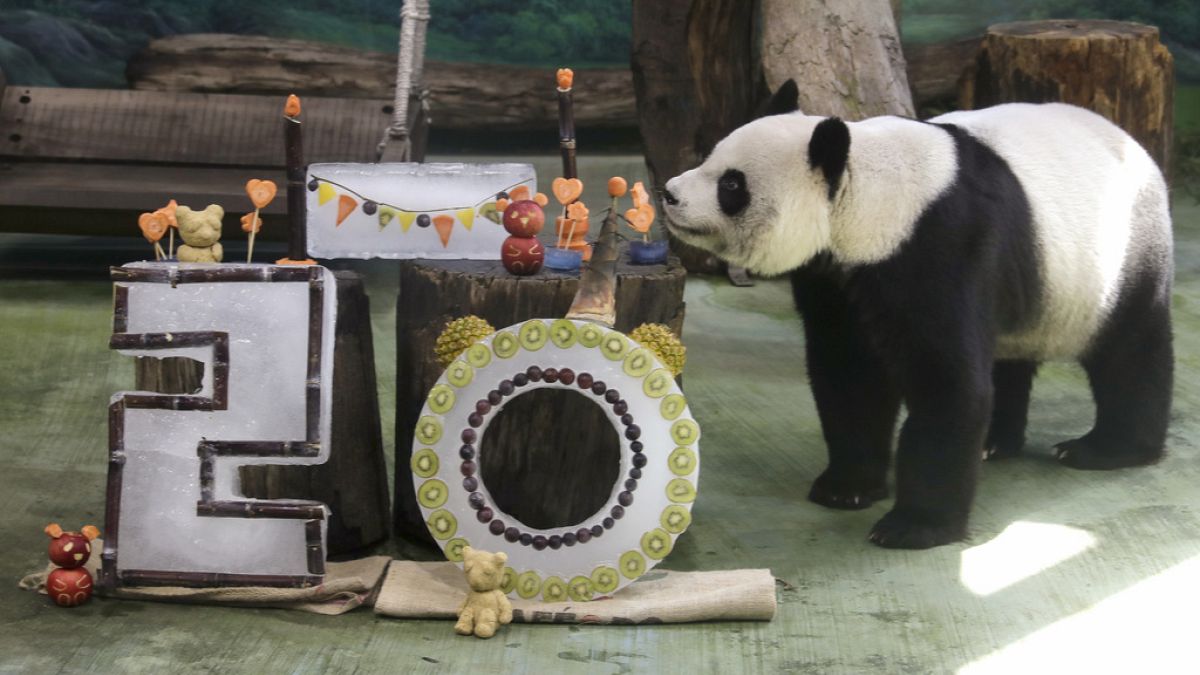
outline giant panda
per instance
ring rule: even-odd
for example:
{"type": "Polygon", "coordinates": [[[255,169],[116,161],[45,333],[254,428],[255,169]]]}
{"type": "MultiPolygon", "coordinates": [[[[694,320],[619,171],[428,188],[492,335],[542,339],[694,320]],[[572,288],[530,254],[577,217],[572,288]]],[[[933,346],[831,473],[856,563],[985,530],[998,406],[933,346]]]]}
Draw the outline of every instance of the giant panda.
{"type": "Polygon", "coordinates": [[[810,382],[828,451],[828,467],[812,484],[809,500],[833,508],[860,509],[888,496],[886,480],[899,405],[907,407],[896,450],[894,507],[874,525],[868,539],[887,548],[925,548],[964,539],[982,453],[983,459],[1016,456],[1023,446],[1032,378],[1043,360],[1078,360],[1087,373],[1097,411],[1091,431],[1055,447],[1061,463],[1079,469],[1111,469],[1153,463],[1163,454],[1171,402],[1173,362],[1170,304],[1173,272],[1172,237],[1167,190],[1160,170],[1134,139],[1097,114],[1065,104],[1007,104],[981,110],[954,112],[923,122],[894,116],[851,122],[793,112],[761,118],[735,130],[718,144],[700,166],[669,180],[661,194],[666,226],[675,237],[763,275],[789,274],[804,326],[810,382]]]}

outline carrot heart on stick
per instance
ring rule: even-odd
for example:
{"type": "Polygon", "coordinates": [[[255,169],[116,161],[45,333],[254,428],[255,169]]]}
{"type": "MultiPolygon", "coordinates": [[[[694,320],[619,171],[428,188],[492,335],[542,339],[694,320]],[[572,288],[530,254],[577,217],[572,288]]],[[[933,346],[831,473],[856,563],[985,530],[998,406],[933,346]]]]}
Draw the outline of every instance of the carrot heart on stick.
{"type": "Polygon", "coordinates": [[[251,179],[246,184],[245,188],[248,196],[255,207],[252,217],[243,220],[243,229],[249,233],[249,239],[247,259],[248,264],[252,261],[253,248],[256,234],[261,227],[261,222],[259,216],[260,210],[270,204],[277,192],[277,186],[273,181],[267,180],[251,179]]]}

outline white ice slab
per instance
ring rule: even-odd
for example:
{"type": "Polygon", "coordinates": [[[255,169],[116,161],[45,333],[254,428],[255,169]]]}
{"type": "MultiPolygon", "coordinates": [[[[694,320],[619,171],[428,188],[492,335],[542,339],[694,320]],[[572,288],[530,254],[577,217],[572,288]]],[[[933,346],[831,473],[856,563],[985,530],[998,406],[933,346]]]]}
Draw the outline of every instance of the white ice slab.
{"type": "MultiPolygon", "coordinates": [[[[117,282],[128,292],[127,333],[177,333],[215,330],[229,334],[228,409],[208,411],[127,408],[123,443],[126,460],[122,474],[117,569],[267,575],[308,575],[304,519],[215,517],[197,516],[197,503],[201,498],[199,444],[203,438],[212,441],[305,441],[310,287],[307,281],[197,282],[193,283],[117,282]]],[[[320,464],[330,453],[330,419],[337,293],[334,274],[322,269],[324,293],[321,342],[319,456],[311,458],[222,457],[216,460],[215,500],[241,500],[236,466],[252,464],[320,464]]],[[[204,362],[205,374],[201,396],[213,395],[213,349],[196,347],[184,349],[121,350],[128,356],[186,356],[204,362]]],[[[127,266],[157,269],[211,269],[216,266],[143,263],[127,266]]],[[[221,265],[221,269],[269,269],[268,265],[221,265]]]]}
{"type": "Polygon", "coordinates": [[[502,226],[480,215],[482,205],[495,202],[497,193],[525,185],[533,195],[537,191],[535,170],[531,164],[509,163],[487,164],[438,163],[353,164],[331,163],[309,165],[307,183],[307,238],[309,253],[317,258],[462,259],[499,260],[501,247],[508,234],[502,226]],[[439,215],[454,218],[446,241],[436,225],[421,227],[418,218],[423,213],[432,221],[439,215]],[[339,224],[343,205],[350,209],[339,224]]]}

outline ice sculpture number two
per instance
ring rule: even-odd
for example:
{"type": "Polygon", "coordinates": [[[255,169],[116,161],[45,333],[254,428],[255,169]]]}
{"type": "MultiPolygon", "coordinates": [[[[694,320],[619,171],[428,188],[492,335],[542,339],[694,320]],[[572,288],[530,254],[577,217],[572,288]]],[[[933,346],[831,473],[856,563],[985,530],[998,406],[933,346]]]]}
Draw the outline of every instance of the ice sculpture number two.
{"type": "Polygon", "coordinates": [[[265,586],[300,586],[320,583],[324,574],[326,506],[314,501],[245,499],[239,492],[238,466],[253,464],[320,464],[329,456],[331,393],[337,293],[333,273],[319,266],[224,265],[218,266],[137,263],[114,269],[114,327],[110,346],[129,356],[188,357],[204,363],[204,378],[198,393],[120,392],[110,404],[110,460],[102,573],[102,585],[265,586]]]}

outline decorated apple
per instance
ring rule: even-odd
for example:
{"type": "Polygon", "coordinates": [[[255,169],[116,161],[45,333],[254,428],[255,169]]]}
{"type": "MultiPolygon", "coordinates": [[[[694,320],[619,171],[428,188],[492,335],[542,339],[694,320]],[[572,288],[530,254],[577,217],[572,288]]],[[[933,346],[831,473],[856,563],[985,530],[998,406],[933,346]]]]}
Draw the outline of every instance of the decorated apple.
{"type": "Polygon", "coordinates": [[[540,205],[535,201],[527,199],[513,202],[504,210],[503,219],[503,225],[510,234],[520,237],[534,237],[542,230],[545,220],[544,213],[540,205]]]}
{"type": "Polygon", "coordinates": [[[93,579],[91,575],[86,569],[78,568],[64,569],[60,568],[52,571],[47,577],[46,588],[47,593],[56,604],[63,607],[73,607],[83,604],[91,598],[93,590],[93,579]]]}
{"type": "Polygon", "coordinates": [[[538,239],[530,236],[521,236],[515,235],[509,237],[504,241],[501,252],[503,265],[511,273],[515,275],[531,275],[536,273],[541,269],[544,259],[545,251],[538,239]]]}
{"type": "Polygon", "coordinates": [[[82,567],[87,561],[91,552],[90,541],[99,536],[99,530],[93,526],[86,526],[79,532],[65,532],[56,524],[50,524],[44,530],[51,539],[48,555],[51,561],[60,567],[69,569],[82,567]]]}

